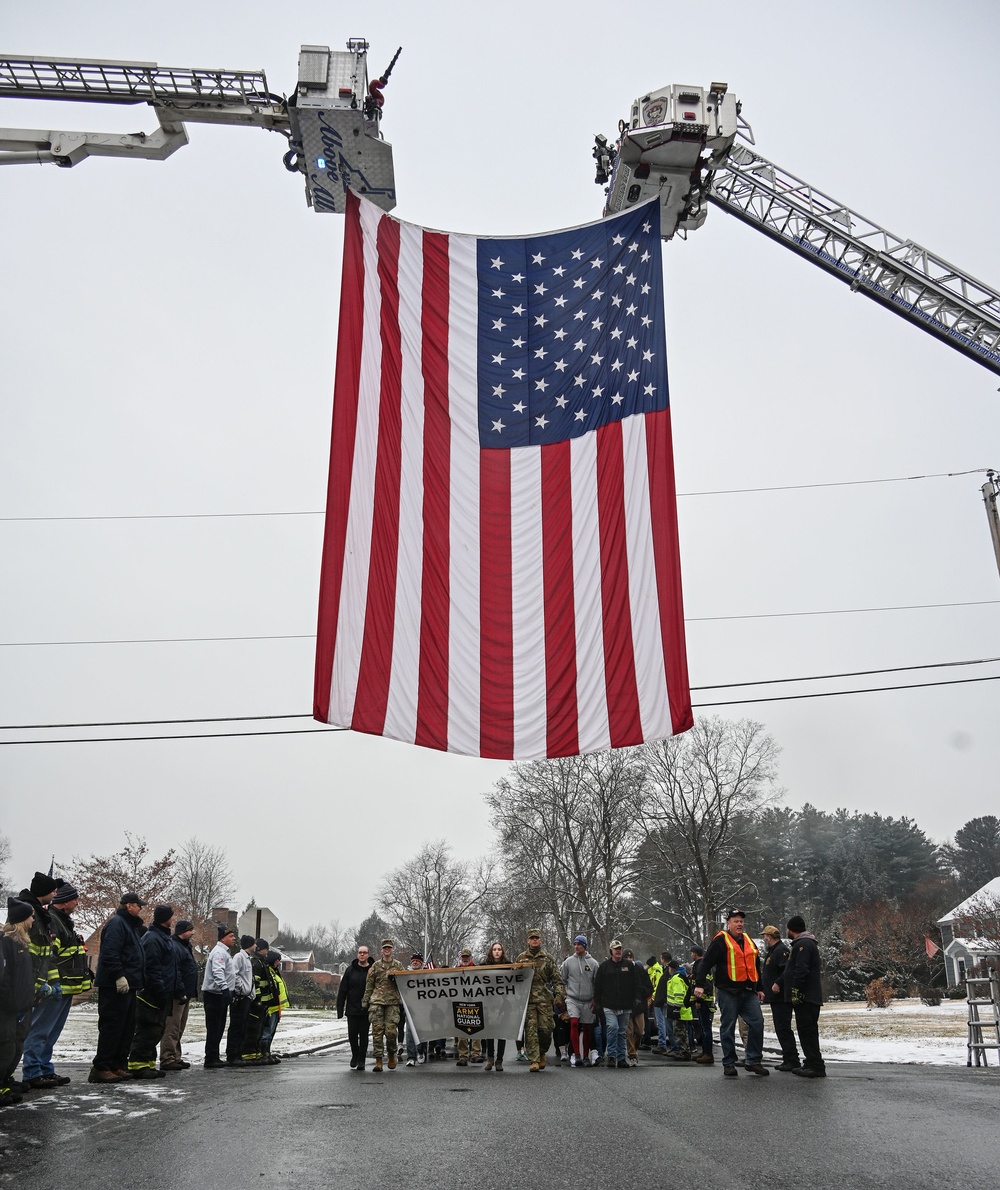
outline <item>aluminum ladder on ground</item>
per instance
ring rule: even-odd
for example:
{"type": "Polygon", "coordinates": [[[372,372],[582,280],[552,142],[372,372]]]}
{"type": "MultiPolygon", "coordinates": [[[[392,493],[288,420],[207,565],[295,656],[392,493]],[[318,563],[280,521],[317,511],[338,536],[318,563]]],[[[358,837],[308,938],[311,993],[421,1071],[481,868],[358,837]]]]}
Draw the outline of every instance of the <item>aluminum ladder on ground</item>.
{"type": "Polygon", "coordinates": [[[998,1051],[998,1064],[1000,1064],[1000,985],[996,977],[966,978],[968,1014],[968,1067],[989,1066],[987,1051],[993,1049],[998,1051]]]}

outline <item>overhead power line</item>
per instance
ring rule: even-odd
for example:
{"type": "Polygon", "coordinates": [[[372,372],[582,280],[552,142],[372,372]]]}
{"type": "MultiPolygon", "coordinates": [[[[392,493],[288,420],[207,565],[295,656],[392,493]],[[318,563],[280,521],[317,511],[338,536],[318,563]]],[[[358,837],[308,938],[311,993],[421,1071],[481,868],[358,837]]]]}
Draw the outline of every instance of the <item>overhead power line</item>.
{"type": "MultiPolygon", "coordinates": [[[[0,740],[0,746],[21,746],[76,743],[169,741],[195,739],[258,737],[274,735],[312,734],[333,730],[340,731],[349,729],[318,724],[309,728],[283,728],[275,730],[191,733],[164,735],[98,737],[77,737],[66,739],[17,740],[0,740]]],[[[1000,680],[1000,675],[855,689],[840,691],[819,691],[800,694],[726,700],[692,704],[694,709],[704,709],[784,701],[896,691],[1000,680]]],[[[190,720],[139,721],[116,723],[28,725],[2,727],[2,730],[28,730],[48,728],[101,727],[160,724],[165,725],[205,722],[229,722],[303,718],[313,718],[304,714],[190,720]]],[[[772,679],[773,682],[811,680],[807,679],[772,679]]],[[[871,673],[898,672],[898,670],[862,671],[871,673]]],[[[905,669],[933,668],[934,666],[899,667],[905,669]]],[[[980,662],[960,662],[954,664],[969,664],[986,663],[988,658],[980,662]]],[[[768,682],[738,684],[762,685],[768,682]]],[[[710,689],[718,687],[702,687],[693,689],[710,689]]]]}
{"type": "MultiPolygon", "coordinates": [[[[0,523],[156,520],[256,518],[324,515],[324,510],[289,510],[285,511],[261,511],[217,513],[92,515],[9,517],[0,517],[0,523]]],[[[990,472],[986,467],[951,473],[931,473],[897,477],[888,477],[848,481],[841,481],[685,492],[676,493],[680,498],[737,494],[746,494],[908,482],[930,479],[959,477],[990,472]]]]}
{"type": "MultiPolygon", "coordinates": [[[[40,641],[16,641],[0,642],[0,648],[56,647],[156,644],[171,643],[202,643],[281,640],[315,640],[316,633],[306,633],[158,638],[121,638],[86,640],[40,641]]],[[[1000,600],[971,601],[878,607],[822,610],[701,617],[685,617],[685,623],[711,622],[826,615],[853,614],[979,606],[998,604],[1000,600]]]]}

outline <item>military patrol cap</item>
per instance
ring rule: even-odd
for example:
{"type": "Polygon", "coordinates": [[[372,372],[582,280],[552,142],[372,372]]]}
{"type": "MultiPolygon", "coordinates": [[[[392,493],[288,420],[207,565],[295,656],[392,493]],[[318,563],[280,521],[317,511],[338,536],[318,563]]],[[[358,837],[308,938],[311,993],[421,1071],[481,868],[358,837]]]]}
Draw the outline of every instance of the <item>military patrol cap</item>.
{"type": "Polygon", "coordinates": [[[382,948],[390,947],[394,949],[394,942],[392,938],[384,938],[381,943],[382,948]]]}
{"type": "Polygon", "coordinates": [[[540,928],[536,927],[530,927],[527,931],[527,936],[529,939],[534,937],[541,938],[542,934],[540,928]]]}

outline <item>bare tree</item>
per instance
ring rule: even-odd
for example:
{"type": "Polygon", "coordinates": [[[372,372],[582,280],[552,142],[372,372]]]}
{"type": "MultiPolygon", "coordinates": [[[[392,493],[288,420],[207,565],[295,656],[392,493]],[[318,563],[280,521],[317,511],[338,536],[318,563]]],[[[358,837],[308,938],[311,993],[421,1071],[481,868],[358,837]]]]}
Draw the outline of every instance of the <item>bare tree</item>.
{"type": "Polygon", "coordinates": [[[235,894],[235,883],[224,848],[205,843],[193,836],[182,847],[176,857],[174,867],[174,881],[170,896],[175,908],[188,915],[198,929],[209,919],[214,909],[228,906],[235,894]]]}
{"type": "Polygon", "coordinates": [[[11,857],[11,845],[7,836],[0,831],[0,894],[6,895],[8,886],[8,877],[6,869],[11,857]]]}
{"type": "Polygon", "coordinates": [[[606,947],[612,933],[629,932],[633,918],[632,896],[635,885],[638,850],[642,837],[641,819],[645,780],[645,759],[640,747],[547,761],[537,761],[513,765],[510,777],[501,779],[486,799],[490,806],[509,885],[522,889],[526,905],[541,909],[558,933],[552,943],[568,951],[572,937],[581,930],[606,947]]]}
{"type": "Polygon", "coordinates": [[[81,928],[92,931],[104,924],[119,907],[121,895],[133,891],[149,904],[168,900],[174,883],[175,852],[171,849],[159,860],[148,860],[149,849],[145,840],[125,832],[126,844],[120,851],[108,856],[92,856],[88,861],[75,857],[68,871],[70,880],[80,892],[80,903],[73,916],[81,928]]]}
{"type": "Polygon", "coordinates": [[[422,943],[426,934],[426,958],[432,958],[440,965],[452,963],[463,945],[471,946],[480,941],[482,907],[494,880],[493,865],[487,861],[471,864],[452,859],[449,845],[443,840],[425,843],[417,855],[385,877],[376,895],[376,906],[403,942],[411,946],[422,943]]]}
{"type": "Polygon", "coordinates": [[[700,720],[685,734],[644,746],[649,766],[650,794],[645,807],[646,836],[643,855],[664,895],[653,909],[661,923],[678,931],[690,942],[701,942],[715,930],[724,904],[756,896],[756,887],[747,871],[746,854],[753,837],[754,815],[773,797],[779,748],[760,723],[747,720],[731,721],[715,716],[700,720]]]}

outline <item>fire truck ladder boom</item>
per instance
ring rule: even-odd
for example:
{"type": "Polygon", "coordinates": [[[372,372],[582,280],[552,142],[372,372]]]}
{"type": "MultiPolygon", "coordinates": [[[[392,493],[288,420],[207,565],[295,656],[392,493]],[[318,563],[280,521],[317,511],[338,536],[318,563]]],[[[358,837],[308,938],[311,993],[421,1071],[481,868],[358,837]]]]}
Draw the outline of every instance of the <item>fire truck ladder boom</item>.
{"type": "Polygon", "coordinates": [[[994,372],[1000,375],[1000,293],[912,241],[898,237],[741,144],[733,144],[726,161],[715,169],[709,193],[710,201],[826,270],[858,292],[882,305],[994,372]]]}
{"type": "Polygon", "coordinates": [[[129,156],[161,160],[187,142],[184,124],[190,122],[254,126],[286,133],[290,122],[285,99],[269,92],[264,71],[172,68],[144,62],[51,59],[29,56],[0,56],[0,97],[15,99],[42,99],[125,105],[148,104],[158,117],[159,128],[150,133],[102,133],[0,128],[0,165],[36,161],[71,166],[88,156],[129,156]]]}

